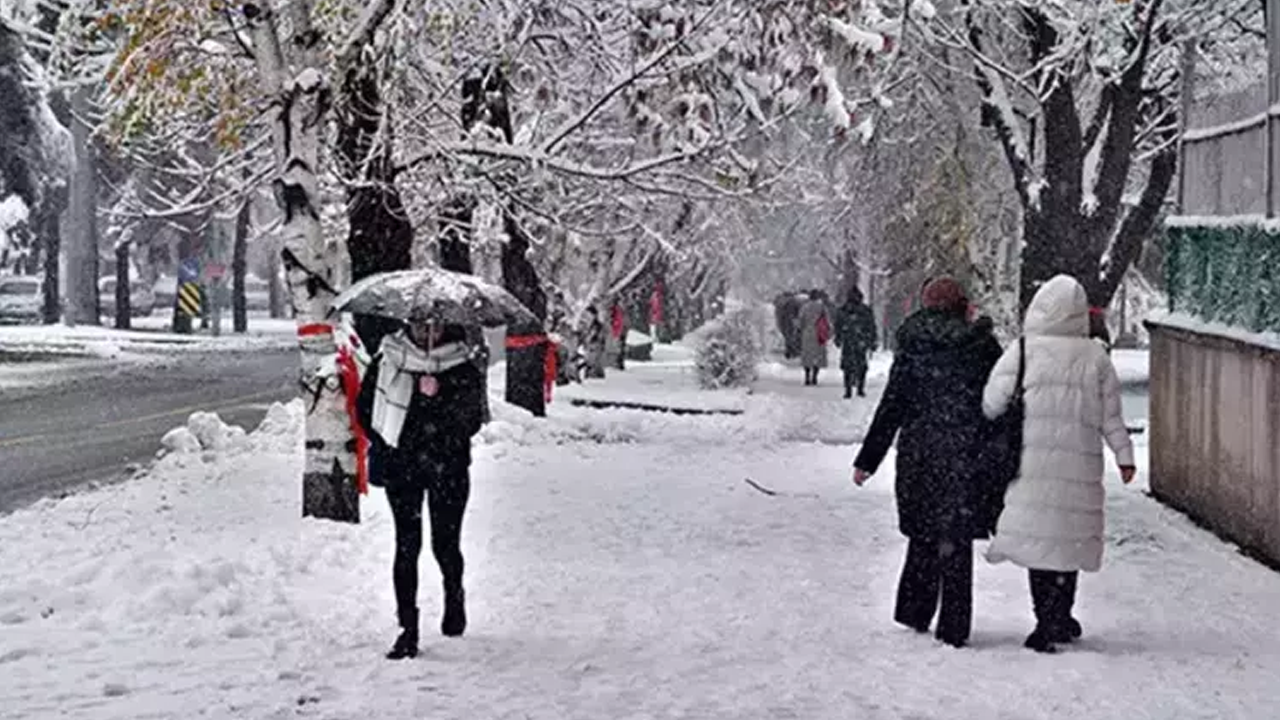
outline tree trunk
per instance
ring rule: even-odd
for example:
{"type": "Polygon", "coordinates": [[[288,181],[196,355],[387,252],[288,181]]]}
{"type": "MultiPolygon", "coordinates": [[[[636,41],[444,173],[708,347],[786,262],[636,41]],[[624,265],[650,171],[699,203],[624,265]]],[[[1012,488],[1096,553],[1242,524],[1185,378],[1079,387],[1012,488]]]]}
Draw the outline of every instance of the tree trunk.
{"type": "MultiPolygon", "coordinates": [[[[501,261],[504,287],[534,314],[539,321],[534,327],[509,327],[509,334],[515,338],[528,338],[545,337],[544,325],[547,315],[547,299],[534,267],[527,257],[531,247],[528,237],[511,214],[507,213],[504,218],[504,231],[508,239],[502,248],[501,261]]],[[[546,417],[546,400],[544,392],[546,354],[553,351],[548,340],[537,343],[521,342],[509,342],[507,349],[507,377],[506,402],[527,410],[536,417],[546,417]]]]}
{"type": "Polygon", "coordinates": [[[270,266],[270,275],[268,286],[270,317],[274,319],[279,319],[285,317],[285,299],[280,276],[282,267],[280,254],[272,252],[270,266]]]}
{"type": "Polygon", "coordinates": [[[239,334],[248,333],[247,305],[245,282],[245,276],[247,269],[247,244],[251,221],[251,208],[247,198],[242,204],[237,214],[234,231],[232,269],[233,332],[239,334]]]}
{"type": "Polygon", "coordinates": [[[283,215],[281,234],[284,246],[282,254],[298,328],[301,357],[300,382],[306,414],[305,464],[302,489],[302,515],[348,522],[359,522],[359,496],[355,481],[355,448],[341,384],[331,375],[337,348],[334,331],[327,318],[328,305],[335,295],[341,256],[326,247],[320,222],[319,169],[321,135],[330,103],[330,93],[321,70],[321,39],[311,24],[312,2],[298,0],[288,7],[290,37],[280,38],[281,23],[271,4],[247,3],[243,6],[263,87],[276,104],[272,126],[276,169],[275,194],[283,215]]]}
{"type": "Polygon", "coordinates": [[[131,315],[132,311],[130,294],[131,284],[129,263],[130,253],[130,243],[119,243],[115,250],[116,274],[116,284],[114,302],[115,312],[114,328],[126,330],[131,328],[131,315]]]}
{"type": "MultiPolygon", "coordinates": [[[[348,252],[351,262],[353,283],[373,274],[410,269],[414,234],[395,177],[394,143],[384,117],[385,109],[376,73],[364,64],[354,63],[344,70],[342,91],[338,108],[338,157],[347,182],[348,252]]],[[[382,338],[398,329],[398,321],[372,316],[355,317],[355,330],[370,353],[376,352],[382,338]]]]}
{"type": "Polygon", "coordinates": [[[41,215],[35,229],[44,242],[43,324],[56,324],[62,319],[62,302],[60,288],[61,236],[60,221],[61,211],[56,209],[46,209],[41,215]]]}
{"type": "Polygon", "coordinates": [[[67,268],[66,286],[68,303],[67,316],[71,323],[95,325],[100,324],[97,285],[99,270],[97,221],[97,180],[95,156],[91,131],[81,119],[90,115],[90,89],[79,89],[72,96],[73,117],[71,124],[75,161],[71,179],[69,201],[63,226],[67,268]]]}

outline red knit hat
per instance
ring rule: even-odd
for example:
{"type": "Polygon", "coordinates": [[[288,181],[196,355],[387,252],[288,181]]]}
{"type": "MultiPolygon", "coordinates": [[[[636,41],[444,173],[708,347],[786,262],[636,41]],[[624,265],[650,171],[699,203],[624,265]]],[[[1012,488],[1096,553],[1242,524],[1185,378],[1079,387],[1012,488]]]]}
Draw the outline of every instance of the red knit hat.
{"type": "Polygon", "coordinates": [[[921,295],[922,306],[927,309],[938,309],[959,312],[967,309],[968,301],[964,290],[958,281],[948,276],[942,276],[930,280],[923,289],[921,295]]]}

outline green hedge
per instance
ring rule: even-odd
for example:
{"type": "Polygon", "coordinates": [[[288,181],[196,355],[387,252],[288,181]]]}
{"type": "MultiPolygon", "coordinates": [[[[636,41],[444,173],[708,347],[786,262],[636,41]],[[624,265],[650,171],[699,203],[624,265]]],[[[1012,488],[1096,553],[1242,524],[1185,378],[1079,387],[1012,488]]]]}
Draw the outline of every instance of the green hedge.
{"type": "Polygon", "coordinates": [[[1225,227],[1172,227],[1167,230],[1166,272],[1171,310],[1255,331],[1280,331],[1280,235],[1256,224],[1225,227]]]}

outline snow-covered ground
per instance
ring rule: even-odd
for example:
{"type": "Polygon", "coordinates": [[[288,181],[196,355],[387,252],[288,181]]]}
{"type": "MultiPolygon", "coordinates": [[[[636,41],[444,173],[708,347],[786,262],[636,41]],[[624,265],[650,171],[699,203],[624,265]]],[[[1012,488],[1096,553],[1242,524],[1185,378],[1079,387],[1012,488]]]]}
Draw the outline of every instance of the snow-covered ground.
{"type": "MultiPolygon", "coordinates": [[[[553,404],[549,420],[536,422],[502,404],[477,444],[472,501],[464,530],[471,625],[466,639],[438,637],[438,578],[428,551],[423,560],[424,657],[396,664],[380,657],[395,635],[390,573],[393,529],[378,490],[365,501],[363,525],[345,526],[299,519],[300,406],[275,407],[262,427],[246,437],[222,430],[206,416],[193,422],[208,449],[169,454],[141,479],[0,517],[0,718],[675,718],[1092,719],[1273,718],[1280,701],[1280,578],[1114,478],[1109,478],[1109,544],[1104,571],[1082,578],[1078,610],[1087,638],[1058,657],[1037,656],[1019,646],[1031,623],[1025,577],[1013,567],[977,564],[973,646],[956,651],[894,626],[889,617],[905,541],[897,533],[889,466],[861,490],[847,479],[853,445],[827,444],[861,431],[874,401],[839,401],[836,372],[819,388],[802,388],[798,370],[768,367],[753,394],[723,399],[745,410],[741,416],[684,417],[553,404]],[[746,485],[747,478],[780,494],[770,497],[746,485]]],[[[628,382],[691,405],[703,401],[678,356],[572,392],[625,394],[628,382]]],[[[880,359],[872,388],[879,393],[886,361],[880,359]]]]}
{"type": "Polygon", "coordinates": [[[246,351],[296,342],[296,323],[292,320],[254,318],[246,334],[234,334],[225,326],[222,336],[215,337],[204,331],[186,335],[169,332],[168,320],[154,317],[133,319],[134,330],[119,330],[106,326],[30,325],[0,326],[0,350],[11,353],[26,353],[44,355],[68,355],[89,357],[114,358],[126,353],[167,353],[186,349],[246,351]]]}
{"type": "Polygon", "coordinates": [[[38,387],[57,384],[88,374],[103,374],[130,367],[164,365],[185,353],[232,352],[253,352],[269,349],[296,347],[296,323],[292,320],[251,318],[248,333],[241,335],[231,333],[228,325],[221,336],[215,337],[204,331],[189,335],[168,332],[168,319],[152,316],[132,320],[136,329],[125,331],[99,326],[35,325],[0,326],[0,390],[13,387],[38,387]]]}

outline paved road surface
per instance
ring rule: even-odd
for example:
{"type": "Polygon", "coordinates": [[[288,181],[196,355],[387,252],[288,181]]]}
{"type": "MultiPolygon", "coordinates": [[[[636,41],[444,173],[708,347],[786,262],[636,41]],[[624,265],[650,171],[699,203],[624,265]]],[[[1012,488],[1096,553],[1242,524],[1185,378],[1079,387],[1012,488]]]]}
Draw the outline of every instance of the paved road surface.
{"type": "Polygon", "coordinates": [[[8,512],[41,498],[62,494],[93,481],[108,481],[128,476],[130,466],[143,466],[155,456],[162,436],[197,410],[217,411],[226,422],[252,430],[261,420],[271,402],[295,398],[298,356],[295,350],[238,354],[192,354],[171,367],[127,370],[31,392],[11,391],[0,392],[0,513],[8,512]]]}

